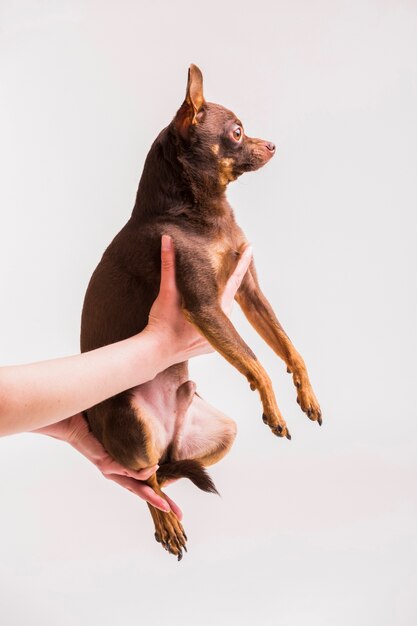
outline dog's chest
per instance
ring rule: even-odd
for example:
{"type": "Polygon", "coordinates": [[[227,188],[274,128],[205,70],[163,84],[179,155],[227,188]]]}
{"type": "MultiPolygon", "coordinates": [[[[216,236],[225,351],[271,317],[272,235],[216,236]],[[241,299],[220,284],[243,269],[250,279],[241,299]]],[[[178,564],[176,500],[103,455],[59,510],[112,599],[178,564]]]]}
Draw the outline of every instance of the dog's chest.
{"type": "Polygon", "coordinates": [[[238,238],[230,235],[215,239],[209,244],[209,252],[211,265],[216,274],[217,281],[220,287],[222,288],[233,271],[236,265],[240,255],[243,242],[238,240],[238,238]]]}

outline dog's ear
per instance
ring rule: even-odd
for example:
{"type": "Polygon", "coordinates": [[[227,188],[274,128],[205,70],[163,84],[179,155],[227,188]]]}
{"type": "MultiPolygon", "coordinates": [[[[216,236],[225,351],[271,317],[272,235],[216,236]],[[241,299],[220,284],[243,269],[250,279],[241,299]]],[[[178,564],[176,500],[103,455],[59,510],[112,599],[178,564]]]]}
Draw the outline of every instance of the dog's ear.
{"type": "Polygon", "coordinates": [[[195,65],[191,64],[188,72],[188,76],[186,96],[186,100],[185,100],[194,111],[194,117],[195,117],[205,102],[203,92],[203,77],[200,69],[195,65]]]}
{"type": "Polygon", "coordinates": [[[180,134],[184,137],[187,137],[190,126],[197,124],[199,120],[198,115],[201,111],[205,102],[203,92],[203,77],[200,69],[196,65],[191,64],[188,71],[188,77],[186,95],[185,99],[175,118],[175,125],[180,134]]]}

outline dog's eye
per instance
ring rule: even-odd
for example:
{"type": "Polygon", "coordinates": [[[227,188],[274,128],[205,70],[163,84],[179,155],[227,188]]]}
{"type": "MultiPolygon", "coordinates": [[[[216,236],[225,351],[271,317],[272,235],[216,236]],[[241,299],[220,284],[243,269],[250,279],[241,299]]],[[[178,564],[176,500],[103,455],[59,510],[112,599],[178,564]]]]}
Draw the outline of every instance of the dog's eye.
{"type": "Polygon", "coordinates": [[[241,127],[237,126],[233,131],[233,137],[236,141],[240,141],[242,137],[242,131],[241,127]]]}

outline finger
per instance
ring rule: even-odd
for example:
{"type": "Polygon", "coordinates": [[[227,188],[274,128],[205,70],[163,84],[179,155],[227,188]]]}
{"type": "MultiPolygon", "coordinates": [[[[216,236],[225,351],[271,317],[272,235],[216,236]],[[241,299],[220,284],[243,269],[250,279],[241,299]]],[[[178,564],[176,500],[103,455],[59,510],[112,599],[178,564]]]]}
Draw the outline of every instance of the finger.
{"type": "Polygon", "coordinates": [[[160,465],[156,465],[136,471],[133,471],[129,472],[129,475],[139,480],[146,480],[152,476],[158,469],[160,465]]]}
{"type": "MultiPolygon", "coordinates": [[[[146,480],[156,472],[160,465],[156,465],[138,470],[131,470],[124,467],[115,461],[111,461],[104,469],[102,467],[102,473],[107,476],[113,474],[124,476],[128,476],[137,480],[146,480]]],[[[109,459],[110,462],[110,456],[109,459]]]]}
{"type": "Polygon", "coordinates": [[[160,291],[160,295],[171,295],[176,292],[175,271],[175,257],[172,239],[169,235],[162,235],[161,244],[161,268],[160,291]]]}
{"type": "Polygon", "coordinates": [[[175,515],[180,522],[183,518],[183,514],[181,510],[175,502],[166,494],[164,494],[170,506],[172,511],[175,515]]]}
{"type": "Polygon", "coordinates": [[[130,480],[116,479],[110,476],[111,479],[114,480],[149,503],[165,512],[169,512],[171,510],[180,522],[182,520],[183,514],[180,508],[168,495],[164,493],[166,500],[154,492],[152,488],[144,483],[139,483],[136,481],[130,482],[130,480]]]}
{"type": "Polygon", "coordinates": [[[227,308],[233,301],[235,295],[248,269],[252,259],[252,246],[248,245],[241,256],[235,270],[229,279],[226,285],[222,296],[221,303],[223,308],[227,308]]]}
{"type": "Polygon", "coordinates": [[[165,512],[171,511],[169,503],[153,491],[151,487],[145,483],[136,480],[129,477],[125,477],[116,475],[112,475],[108,477],[115,482],[128,490],[155,507],[165,512]]]}
{"type": "Polygon", "coordinates": [[[240,285],[248,269],[252,259],[252,255],[253,249],[251,245],[247,245],[244,250],[232,275],[233,280],[231,281],[233,286],[237,289],[240,285]]]}

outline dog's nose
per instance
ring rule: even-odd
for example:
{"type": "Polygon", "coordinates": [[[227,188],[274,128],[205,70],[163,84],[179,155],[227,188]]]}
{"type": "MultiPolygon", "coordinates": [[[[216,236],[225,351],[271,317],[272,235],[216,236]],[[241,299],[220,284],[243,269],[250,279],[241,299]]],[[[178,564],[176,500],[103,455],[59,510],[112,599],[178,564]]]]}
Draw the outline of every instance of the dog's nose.
{"type": "Polygon", "coordinates": [[[268,142],[267,141],[266,146],[271,152],[275,152],[276,147],[274,143],[270,142],[268,142]]]}

